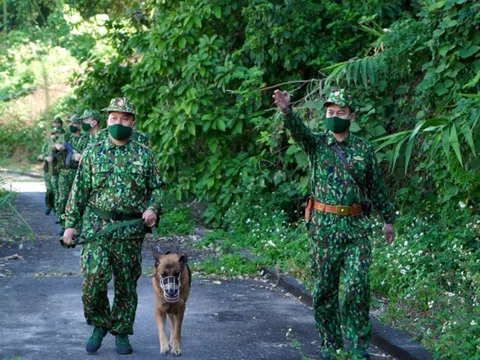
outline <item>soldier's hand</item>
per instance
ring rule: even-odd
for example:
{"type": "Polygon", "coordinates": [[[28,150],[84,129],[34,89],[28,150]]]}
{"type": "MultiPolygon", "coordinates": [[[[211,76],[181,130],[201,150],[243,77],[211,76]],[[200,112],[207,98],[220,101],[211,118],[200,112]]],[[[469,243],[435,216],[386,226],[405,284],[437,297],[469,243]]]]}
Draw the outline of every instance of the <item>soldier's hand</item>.
{"type": "Polygon", "coordinates": [[[46,159],[45,160],[50,163],[53,161],[53,157],[49,156],[48,156],[44,158],[46,159]]]}
{"type": "Polygon", "coordinates": [[[290,94],[286,91],[282,91],[277,89],[276,91],[275,89],[273,96],[274,102],[280,110],[284,113],[288,112],[291,100],[290,94]]]}
{"type": "Polygon", "coordinates": [[[73,243],[72,239],[74,235],[78,234],[77,233],[77,230],[74,228],[67,228],[64,233],[63,238],[64,243],[67,245],[72,245],[73,243]]]}
{"type": "Polygon", "coordinates": [[[151,210],[147,210],[143,213],[142,218],[144,219],[144,223],[149,227],[153,227],[155,224],[157,219],[157,215],[151,210]]]}
{"type": "Polygon", "coordinates": [[[385,237],[386,242],[389,244],[390,244],[394,241],[395,235],[394,225],[392,224],[385,224],[383,229],[385,237]]]}
{"type": "Polygon", "coordinates": [[[81,160],[82,156],[83,155],[79,153],[75,153],[74,156],[74,160],[78,162],[81,160]]]}
{"type": "Polygon", "coordinates": [[[61,151],[65,150],[65,146],[63,144],[57,143],[53,146],[59,151],[61,151]]]}

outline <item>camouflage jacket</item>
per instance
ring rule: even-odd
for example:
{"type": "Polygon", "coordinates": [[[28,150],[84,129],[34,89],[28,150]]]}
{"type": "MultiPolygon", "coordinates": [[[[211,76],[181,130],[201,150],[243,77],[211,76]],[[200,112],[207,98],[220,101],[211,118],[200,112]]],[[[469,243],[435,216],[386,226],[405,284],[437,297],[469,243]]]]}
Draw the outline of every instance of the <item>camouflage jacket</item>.
{"type": "MultiPolygon", "coordinates": [[[[293,138],[297,143],[308,155],[310,164],[310,174],[312,186],[312,196],[319,202],[331,205],[351,206],[355,204],[363,204],[366,200],[364,192],[375,207],[384,217],[385,223],[393,223],[395,215],[394,208],[389,199],[386,187],[373,148],[366,141],[351,134],[343,141],[338,143],[354,173],[364,189],[363,193],[334,150],[334,146],[337,142],[333,134],[329,131],[321,133],[313,133],[294,112],[285,118],[285,126],[290,131],[293,138]]],[[[313,211],[312,222],[314,226],[314,231],[328,224],[333,225],[325,232],[337,232],[343,229],[348,229],[352,236],[367,236],[371,227],[369,222],[365,216],[352,217],[313,211]]]]}
{"type": "MultiPolygon", "coordinates": [[[[63,169],[74,169],[78,168],[79,163],[72,158],[69,166],[66,165],[67,150],[59,151],[53,146],[53,153],[59,155],[57,160],[58,166],[58,170],[63,169]]],[[[63,134],[57,142],[58,143],[64,144],[68,142],[72,144],[73,148],[77,151],[77,149],[82,139],[82,135],[78,136],[74,136],[70,134],[63,134]]]]}
{"type": "Polygon", "coordinates": [[[110,212],[115,211],[128,214],[141,213],[148,209],[152,210],[158,215],[161,209],[162,193],[162,182],[155,161],[153,152],[146,146],[130,139],[124,146],[117,146],[109,138],[96,144],[85,151],[75,178],[65,212],[66,227],[80,228],[82,217],[87,206],[110,212]]]}

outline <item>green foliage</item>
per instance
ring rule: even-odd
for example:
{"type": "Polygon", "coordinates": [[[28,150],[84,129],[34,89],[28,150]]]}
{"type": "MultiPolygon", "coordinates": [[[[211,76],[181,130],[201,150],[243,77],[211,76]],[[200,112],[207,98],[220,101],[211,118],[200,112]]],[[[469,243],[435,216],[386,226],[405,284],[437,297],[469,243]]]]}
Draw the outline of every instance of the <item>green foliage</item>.
{"type": "Polygon", "coordinates": [[[389,299],[390,305],[385,314],[386,318],[401,326],[421,339],[434,353],[438,358],[453,359],[478,359],[478,350],[480,346],[480,305],[479,301],[480,287],[480,265],[478,260],[480,253],[480,218],[472,215],[472,209],[460,202],[446,213],[442,213],[432,205],[426,207],[423,214],[402,213],[397,224],[399,234],[392,247],[380,242],[374,246],[374,261],[371,270],[372,287],[375,292],[389,299]]]}
{"type": "Polygon", "coordinates": [[[195,224],[192,219],[192,215],[189,208],[176,208],[171,210],[160,216],[160,220],[158,228],[158,232],[159,236],[164,236],[179,235],[190,234],[194,231],[195,224]]]}

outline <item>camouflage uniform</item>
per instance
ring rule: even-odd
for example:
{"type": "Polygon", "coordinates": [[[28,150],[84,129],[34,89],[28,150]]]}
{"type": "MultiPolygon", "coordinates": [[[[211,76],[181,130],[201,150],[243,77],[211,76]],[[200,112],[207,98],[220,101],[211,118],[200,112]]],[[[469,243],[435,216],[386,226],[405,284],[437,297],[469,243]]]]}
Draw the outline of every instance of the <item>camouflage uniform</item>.
{"type": "MultiPolygon", "coordinates": [[[[53,171],[52,167],[46,160],[43,160],[43,164],[44,178],[46,190],[45,197],[45,204],[47,209],[55,209],[55,195],[52,181],[53,171]]],[[[41,154],[44,159],[49,156],[52,156],[52,147],[53,143],[51,139],[47,140],[42,147],[41,154]]]]}
{"type": "MultiPolygon", "coordinates": [[[[368,350],[371,334],[371,326],[369,318],[370,290],[368,271],[371,261],[371,243],[369,238],[372,233],[371,223],[364,214],[355,217],[333,214],[314,210],[308,225],[309,232],[312,240],[311,253],[311,267],[315,283],[313,293],[314,318],[322,340],[322,352],[326,355],[332,355],[338,350],[344,348],[340,322],[342,319],[346,338],[352,341],[353,353],[364,354],[368,350]],[[344,297],[341,304],[341,320],[338,303],[338,289],[342,269],[343,271],[344,297]]],[[[310,163],[310,175],[313,186],[312,195],[316,201],[324,204],[350,206],[364,203],[365,199],[357,184],[333,149],[333,145],[338,142],[330,131],[319,133],[312,133],[295,113],[289,112],[286,116],[285,125],[290,131],[292,136],[308,155],[310,163]]],[[[357,178],[361,181],[366,192],[376,209],[383,214],[386,223],[394,223],[394,208],[388,197],[387,191],[373,148],[364,140],[349,134],[344,141],[338,143],[357,178]]],[[[344,91],[332,93],[325,105],[336,104],[342,107],[349,106],[348,99],[344,91]]]]}
{"type": "MultiPolygon", "coordinates": [[[[58,161],[60,169],[58,181],[59,194],[56,212],[60,222],[63,228],[65,224],[64,218],[65,208],[75,176],[79,163],[72,158],[69,165],[66,164],[67,152],[66,150],[62,151],[57,151],[55,150],[59,156],[58,161]]],[[[59,139],[58,143],[64,144],[69,142],[75,150],[77,148],[81,140],[81,136],[75,136],[70,133],[66,133],[59,139]]],[[[70,120],[74,123],[80,125],[81,122],[75,114],[70,120]]]]}
{"type": "MultiPolygon", "coordinates": [[[[122,146],[115,145],[111,139],[107,138],[85,151],[75,179],[66,210],[66,227],[71,228],[82,229],[82,235],[87,238],[108,226],[119,222],[110,218],[97,215],[99,210],[107,213],[116,212],[141,218],[144,211],[150,209],[158,215],[161,207],[161,182],[155,163],[153,152],[146,146],[131,139],[122,146]]],[[[84,245],[81,254],[81,271],[85,278],[83,285],[82,297],[85,316],[97,327],[108,328],[113,335],[132,335],[137,303],[136,285],[141,273],[141,249],[144,236],[144,225],[142,223],[121,228],[99,237],[84,245]],[[115,293],[113,305],[111,310],[107,294],[107,284],[112,278],[113,272],[115,293]]],[[[133,104],[129,103],[116,106],[114,102],[110,107],[111,111],[134,112],[133,104]]]]}

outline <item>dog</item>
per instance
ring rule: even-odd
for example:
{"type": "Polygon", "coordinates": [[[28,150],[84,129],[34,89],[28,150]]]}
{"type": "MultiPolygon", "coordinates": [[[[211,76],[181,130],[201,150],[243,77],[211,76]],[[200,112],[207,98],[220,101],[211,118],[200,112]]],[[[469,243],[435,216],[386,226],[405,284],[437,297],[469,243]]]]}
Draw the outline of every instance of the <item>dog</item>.
{"type": "Polygon", "coordinates": [[[183,253],[171,253],[168,251],[164,253],[157,247],[152,247],[152,251],[155,258],[155,264],[152,278],[155,300],[155,317],[158,330],[161,355],[167,355],[170,350],[173,356],[181,356],[181,332],[185,309],[191,286],[191,272],[187,262],[187,256],[183,253]],[[166,329],[166,319],[167,315],[170,323],[170,341],[167,340],[166,329]]]}

